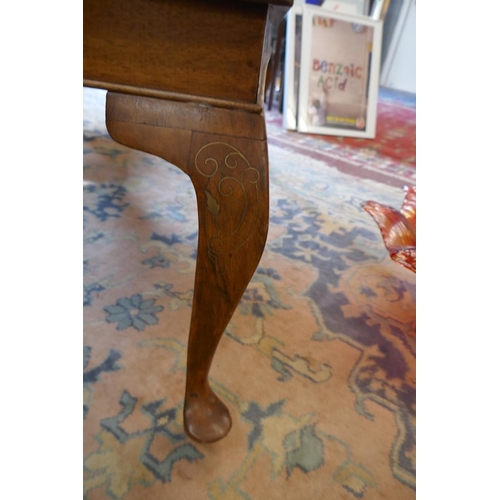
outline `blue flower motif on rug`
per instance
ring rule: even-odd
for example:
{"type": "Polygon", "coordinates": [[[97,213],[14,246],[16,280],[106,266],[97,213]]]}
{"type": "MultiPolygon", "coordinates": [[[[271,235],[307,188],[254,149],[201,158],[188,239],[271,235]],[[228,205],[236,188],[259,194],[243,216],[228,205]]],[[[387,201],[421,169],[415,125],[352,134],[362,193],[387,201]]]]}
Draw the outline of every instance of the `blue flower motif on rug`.
{"type": "Polygon", "coordinates": [[[167,268],[171,266],[170,265],[171,261],[160,251],[158,251],[156,255],[148,259],[144,260],[140,263],[147,266],[151,269],[157,267],[167,268]]]}
{"type": "Polygon", "coordinates": [[[100,420],[101,430],[95,437],[99,445],[98,449],[84,459],[84,500],[92,489],[105,486],[107,498],[119,499],[124,498],[132,487],[138,484],[148,488],[158,480],[163,483],[172,482],[174,466],[181,461],[193,462],[204,459],[205,455],[198,450],[191,442],[186,441],[186,435],[174,426],[179,407],[164,408],[165,400],[158,400],[141,406],[142,413],[150,420],[150,425],[131,433],[122,425],[136,410],[138,400],[125,389],[120,400],[121,410],[117,415],[100,420]],[[164,443],[161,450],[153,445],[156,439],[164,443]]]}
{"type": "Polygon", "coordinates": [[[250,314],[258,318],[262,318],[273,314],[272,310],[285,309],[289,307],[281,302],[273,284],[272,279],[279,281],[282,277],[273,269],[258,268],[255,279],[245,291],[240,304],[240,309],[243,315],[250,314]]]}
{"type": "Polygon", "coordinates": [[[100,284],[96,282],[93,283],[88,285],[84,285],[83,290],[83,306],[91,306],[93,301],[92,293],[97,293],[106,289],[100,284]]]}
{"type": "Polygon", "coordinates": [[[286,462],[287,476],[290,476],[295,466],[306,474],[319,468],[324,465],[324,446],[322,441],[316,433],[315,425],[309,425],[293,432],[287,435],[283,443],[286,450],[286,462]]]}
{"type": "Polygon", "coordinates": [[[95,199],[88,196],[84,199],[84,211],[88,212],[92,214],[101,221],[105,221],[110,218],[116,218],[121,217],[121,213],[129,206],[129,203],[123,203],[123,199],[127,192],[126,187],[114,184],[102,184],[98,185],[92,184],[84,187],[84,192],[90,195],[94,195],[95,199]]]}
{"type": "Polygon", "coordinates": [[[103,309],[108,313],[106,320],[109,323],[118,323],[116,330],[123,330],[132,327],[139,331],[143,331],[146,326],[150,325],[154,325],[158,323],[158,319],[155,313],[163,311],[164,307],[154,305],[156,299],[153,298],[144,300],[141,294],[136,294],[129,298],[122,298],[118,299],[115,305],[107,306],[103,309]]]}
{"type": "Polygon", "coordinates": [[[83,346],[83,367],[84,371],[83,376],[83,397],[84,401],[83,408],[83,418],[85,419],[90,408],[92,396],[92,385],[99,381],[102,374],[119,370],[121,367],[118,363],[122,356],[118,350],[114,349],[110,349],[107,358],[98,365],[91,369],[87,370],[89,364],[92,356],[92,346],[83,346]]]}

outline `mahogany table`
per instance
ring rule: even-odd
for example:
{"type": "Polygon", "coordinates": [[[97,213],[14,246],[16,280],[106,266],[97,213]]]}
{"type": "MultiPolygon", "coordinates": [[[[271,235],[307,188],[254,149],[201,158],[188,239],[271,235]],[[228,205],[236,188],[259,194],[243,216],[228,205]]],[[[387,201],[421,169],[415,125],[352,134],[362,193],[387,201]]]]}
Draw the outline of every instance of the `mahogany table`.
{"type": "Polygon", "coordinates": [[[219,341],[260,260],[267,237],[269,210],[268,158],[263,106],[265,70],[270,54],[270,35],[272,27],[280,22],[293,0],[93,0],[83,0],[83,82],[85,86],[106,89],[106,126],[112,138],[122,144],[160,157],[176,165],[189,175],[195,188],[198,208],[199,232],[194,294],[189,337],[184,415],[184,426],[188,435],[199,442],[212,442],[223,438],[230,430],[231,418],[227,408],[209,386],[208,373],[219,341]]]}

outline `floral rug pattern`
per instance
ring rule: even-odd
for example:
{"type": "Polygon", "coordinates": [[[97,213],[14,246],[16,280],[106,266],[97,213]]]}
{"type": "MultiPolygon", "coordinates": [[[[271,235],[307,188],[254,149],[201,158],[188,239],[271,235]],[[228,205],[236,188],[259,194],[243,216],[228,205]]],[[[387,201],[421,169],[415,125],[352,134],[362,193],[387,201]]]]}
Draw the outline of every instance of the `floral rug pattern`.
{"type": "MultiPolygon", "coordinates": [[[[83,296],[84,326],[83,365],[84,499],[153,499],[168,498],[225,500],[298,499],[414,499],[416,486],[415,309],[415,275],[389,259],[374,221],[361,207],[361,202],[371,199],[398,207],[405,193],[396,186],[346,174],[334,166],[273,143],[273,125],[269,130],[271,205],[269,238],[262,260],[221,341],[210,373],[212,386],[231,411],[234,426],[226,438],[212,445],[195,443],[184,434],[182,423],[187,338],[189,327],[197,245],[197,217],[194,191],[186,174],[166,162],[119,145],[109,138],[104,123],[104,91],[84,89],[83,296]]],[[[411,169],[402,165],[401,169],[411,179],[411,169]]]]}

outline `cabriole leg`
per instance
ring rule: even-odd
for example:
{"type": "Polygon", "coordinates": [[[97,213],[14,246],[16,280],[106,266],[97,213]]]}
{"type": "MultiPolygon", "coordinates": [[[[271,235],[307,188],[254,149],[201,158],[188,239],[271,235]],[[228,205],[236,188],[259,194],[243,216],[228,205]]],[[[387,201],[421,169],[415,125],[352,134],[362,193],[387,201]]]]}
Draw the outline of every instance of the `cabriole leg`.
{"type": "Polygon", "coordinates": [[[267,235],[269,210],[268,161],[264,117],[259,114],[164,100],[108,93],[106,121],[109,133],[116,141],[133,148],[157,155],[176,165],[189,175],[196,192],[199,222],[198,252],[188,350],[184,419],[185,430],[193,439],[203,442],[214,442],[224,437],[231,429],[231,418],[227,408],[214,393],[208,382],[208,374],[220,339],[256,269],[264,248],[267,235]]]}

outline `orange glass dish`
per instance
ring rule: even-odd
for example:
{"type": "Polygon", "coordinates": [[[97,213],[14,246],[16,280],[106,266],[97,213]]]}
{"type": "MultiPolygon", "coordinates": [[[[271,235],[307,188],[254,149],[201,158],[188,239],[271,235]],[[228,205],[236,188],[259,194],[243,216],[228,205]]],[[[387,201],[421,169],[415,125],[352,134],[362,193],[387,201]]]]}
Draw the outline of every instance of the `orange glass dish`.
{"type": "Polygon", "coordinates": [[[411,187],[405,186],[405,197],[401,208],[399,211],[390,206],[384,205],[374,201],[367,201],[361,205],[373,218],[377,224],[381,232],[382,238],[391,258],[396,262],[416,273],[416,186],[411,187]]]}

